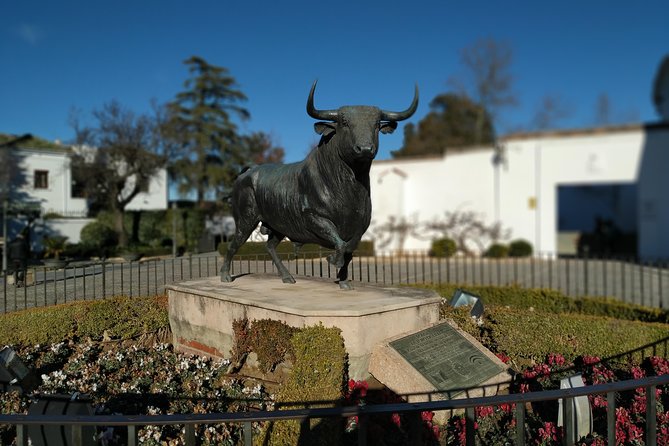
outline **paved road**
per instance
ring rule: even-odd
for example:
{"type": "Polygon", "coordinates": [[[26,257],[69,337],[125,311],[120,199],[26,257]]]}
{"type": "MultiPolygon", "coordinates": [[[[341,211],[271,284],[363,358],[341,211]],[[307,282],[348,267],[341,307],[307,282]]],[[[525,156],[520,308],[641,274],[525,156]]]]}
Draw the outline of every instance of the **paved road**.
{"type": "MultiPolygon", "coordinates": [[[[658,265],[632,263],[628,262],[573,259],[479,259],[473,258],[439,259],[422,256],[378,257],[355,258],[350,269],[353,281],[390,284],[443,283],[494,285],[516,284],[523,287],[556,289],[573,296],[589,295],[610,296],[626,301],[657,307],[669,307],[669,271],[666,264],[658,265]]],[[[221,258],[212,253],[198,256],[170,259],[155,259],[138,262],[108,262],[104,264],[78,264],[56,271],[39,268],[34,269],[34,283],[18,289],[0,278],[0,313],[30,307],[117,295],[142,295],[162,293],[166,284],[202,277],[217,275],[221,264],[221,258]]],[[[303,258],[285,262],[293,274],[311,276],[336,278],[336,271],[322,258],[303,258]]],[[[256,256],[237,259],[233,266],[233,274],[252,273],[277,273],[271,261],[256,256]]]]}

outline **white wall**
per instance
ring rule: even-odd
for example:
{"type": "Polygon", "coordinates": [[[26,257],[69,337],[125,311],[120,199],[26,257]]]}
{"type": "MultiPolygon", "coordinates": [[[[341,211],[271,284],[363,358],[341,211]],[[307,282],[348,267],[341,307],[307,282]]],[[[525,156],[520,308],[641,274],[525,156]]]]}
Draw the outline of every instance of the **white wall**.
{"type": "Polygon", "coordinates": [[[506,142],[508,154],[508,168],[503,172],[501,220],[513,229],[513,238],[524,238],[532,242],[536,251],[555,252],[557,248],[557,191],[559,185],[622,183],[636,182],[643,146],[643,130],[636,128],[624,131],[569,135],[565,134],[516,140],[511,139],[506,142]],[[531,197],[536,197],[536,210],[530,210],[527,201],[531,197]]]}
{"type": "MultiPolygon", "coordinates": [[[[639,184],[641,197],[652,211],[639,225],[641,241],[639,248],[641,256],[653,254],[669,258],[669,238],[663,230],[669,226],[669,205],[667,196],[669,177],[665,172],[669,164],[669,130],[653,138],[652,148],[645,148],[647,140],[642,126],[587,131],[524,135],[508,138],[503,142],[505,162],[499,167],[499,181],[496,180],[496,168],[492,162],[494,152],[492,147],[459,153],[451,153],[442,158],[375,161],[370,172],[373,209],[372,216],[373,222],[364,238],[375,237],[374,226],[384,222],[392,215],[422,222],[443,216],[445,211],[476,211],[487,224],[497,221],[496,212],[504,228],[510,229],[510,239],[524,238],[531,242],[537,252],[555,253],[557,249],[557,191],[559,185],[630,183],[638,181],[644,149],[644,173],[639,184]],[[393,171],[402,172],[401,179],[390,180],[393,171]]],[[[431,241],[412,236],[403,247],[408,250],[428,250],[431,241]]],[[[396,243],[386,249],[397,249],[396,243]]]]}
{"type": "Polygon", "coordinates": [[[69,158],[65,150],[60,151],[44,149],[20,149],[15,152],[20,159],[19,166],[23,172],[25,182],[18,190],[20,195],[25,194],[33,200],[40,202],[43,213],[56,213],[66,216],[85,216],[87,211],[86,199],[80,198],[72,198],[71,193],[72,178],[70,169],[69,158]],[[34,177],[36,169],[48,171],[48,189],[34,189],[34,177]]]}
{"type": "Polygon", "coordinates": [[[151,180],[149,185],[148,192],[141,192],[130,202],[126,208],[126,210],[132,211],[141,210],[165,210],[168,206],[168,177],[166,169],[161,169],[151,180]]]}

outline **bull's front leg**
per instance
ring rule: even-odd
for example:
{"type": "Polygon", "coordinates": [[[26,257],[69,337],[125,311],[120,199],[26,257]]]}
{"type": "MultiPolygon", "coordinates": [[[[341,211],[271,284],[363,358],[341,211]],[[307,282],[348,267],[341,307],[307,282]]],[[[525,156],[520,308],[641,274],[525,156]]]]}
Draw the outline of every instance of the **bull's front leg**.
{"type": "Polygon", "coordinates": [[[328,262],[338,268],[341,268],[345,262],[345,256],[344,256],[346,244],[341,238],[333,222],[326,218],[315,214],[309,210],[305,210],[305,215],[310,231],[314,233],[320,238],[326,241],[335,248],[335,252],[327,256],[328,262]]]}

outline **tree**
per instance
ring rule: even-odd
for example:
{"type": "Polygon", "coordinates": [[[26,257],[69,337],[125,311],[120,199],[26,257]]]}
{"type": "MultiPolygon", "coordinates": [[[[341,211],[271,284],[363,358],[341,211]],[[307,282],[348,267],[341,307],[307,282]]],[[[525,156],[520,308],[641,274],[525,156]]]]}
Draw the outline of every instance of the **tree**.
{"type": "Polygon", "coordinates": [[[548,130],[557,126],[558,122],[568,117],[571,112],[569,106],[557,95],[546,95],[541,100],[536,110],[532,123],[532,127],[537,130],[548,130]]]}
{"type": "Polygon", "coordinates": [[[599,126],[603,126],[607,125],[611,123],[611,106],[609,98],[606,93],[601,93],[597,98],[595,114],[595,124],[599,126]]]}
{"type": "Polygon", "coordinates": [[[282,147],[276,146],[272,140],[271,136],[263,132],[255,132],[241,137],[241,142],[242,150],[253,164],[274,163],[282,163],[284,158],[285,151],[282,147]]]}
{"type": "Polygon", "coordinates": [[[92,213],[106,208],[113,214],[113,228],[118,237],[119,245],[123,247],[128,245],[128,236],[123,226],[125,208],[139,193],[147,187],[151,179],[166,164],[166,158],[161,151],[160,141],[157,136],[157,124],[155,119],[146,115],[137,115],[121,106],[118,102],[112,101],[93,111],[95,126],[82,126],[77,118],[73,117],[72,122],[76,135],[77,146],[73,152],[71,159],[71,166],[74,179],[88,201],[92,213]]]}
{"type": "Polygon", "coordinates": [[[413,124],[407,124],[404,129],[404,141],[401,149],[390,153],[394,157],[433,155],[442,155],[450,148],[459,148],[481,144],[489,144],[493,142],[494,129],[490,115],[466,96],[452,93],[447,93],[435,97],[430,104],[431,111],[419,122],[417,132],[413,124]],[[478,135],[479,116],[484,116],[482,135],[478,135]]]}
{"type": "Polygon", "coordinates": [[[173,153],[178,159],[171,167],[172,176],[178,180],[180,193],[196,192],[196,198],[200,207],[204,202],[208,190],[229,188],[243,165],[248,161],[245,156],[233,117],[245,120],[249,118],[249,112],[238,104],[246,100],[246,96],[238,89],[235,79],[231,76],[226,68],[212,65],[200,57],[194,56],[184,62],[189,68],[191,77],[184,82],[185,90],[177,94],[175,100],[167,104],[167,114],[166,121],[162,126],[162,134],[169,143],[173,153]]]}
{"type": "Polygon", "coordinates": [[[474,255],[473,247],[480,253],[484,252],[486,246],[499,240],[504,238],[508,238],[510,231],[503,228],[501,222],[496,222],[492,224],[486,223],[482,215],[472,211],[446,211],[443,218],[435,220],[431,222],[425,223],[419,232],[423,234],[427,234],[432,239],[450,238],[456,242],[457,250],[466,255],[474,255]]]}
{"type": "Polygon", "coordinates": [[[450,82],[466,92],[479,107],[476,126],[477,144],[483,144],[486,124],[486,113],[495,122],[500,108],[517,104],[516,95],[513,90],[513,77],[510,72],[513,56],[513,51],[509,45],[490,38],[478,40],[470,46],[463,48],[460,54],[462,63],[466,71],[465,78],[468,82],[461,82],[456,78],[452,78],[450,82]]]}

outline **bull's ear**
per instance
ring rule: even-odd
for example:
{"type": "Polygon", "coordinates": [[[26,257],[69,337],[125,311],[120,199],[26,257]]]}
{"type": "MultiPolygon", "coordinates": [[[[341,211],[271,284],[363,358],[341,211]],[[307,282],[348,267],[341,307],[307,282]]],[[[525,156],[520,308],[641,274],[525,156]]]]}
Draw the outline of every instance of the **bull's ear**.
{"type": "Polygon", "coordinates": [[[381,122],[380,125],[380,131],[385,134],[389,134],[393,132],[397,127],[397,122],[391,121],[389,122],[381,122]]]}
{"type": "Polygon", "coordinates": [[[334,132],[336,128],[335,127],[333,123],[325,122],[318,122],[314,124],[314,128],[316,132],[317,133],[323,136],[327,136],[334,132]]]}

